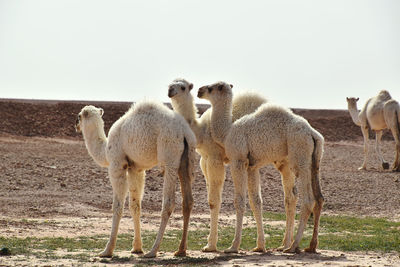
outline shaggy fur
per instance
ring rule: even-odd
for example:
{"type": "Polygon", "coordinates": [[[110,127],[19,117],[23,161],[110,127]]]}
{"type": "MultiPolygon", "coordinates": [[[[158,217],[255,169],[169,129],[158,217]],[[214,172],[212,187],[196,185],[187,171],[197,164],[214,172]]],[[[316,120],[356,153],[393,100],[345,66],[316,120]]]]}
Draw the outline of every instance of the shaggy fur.
{"type": "MultiPolygon", "coordinates": [[[[204,252],[211,252],[217,250],[218,231],[218,217],[221,205],[222,192],[225,179],[225,169],[224,165],[225,155],[224,149],[213,140],[210,127],[212,110],[208,109],[199,119],[197,115],[197,109],[193,97],[190,92],[193,87],[193,84],[183,79],[175,79],[169,86],[168,94],[171,99],[172,105],[175,111],[184,116],[186,120],[195,134],[198,141],[196,149],[201,156],[200,165],[206,181],[208,196],[208,201],[210,209],[210,233],[208,237],[208,244],[203,249],[204,252]]],[[[233,98],[233,121],[234,121],[246,114],[252,113],[262,104],[267,100],[255,93],[244,93],[233,98]]]]}
{"type": "Polygon", "coordinates": [[[111,235],[106,247],[100,256],[105,257],[111,257],[115,248],[118,229],[127,193],[129,190],[129,207],[133,218],[135,234],[132,253],[143,253],[140,226],[141,204],[145,180],[145,171],[159,164],[164,170],[163,202],[160,228],[151,251],[144,257],[155,257],[162,239],[166,226],[175,204],[175,187],[178,176],[180,181],[182,194],[182,205],[184,221],[182,238],[179,249],[174,255],[181,256],[186,255],[186,247],[189,218],[193,203],[191,186],[193,179],[196,140],[194,135],[183,118],[163,105],[155,102],[142,102],[131,107],[127,113],[115,122],[111,128],[107,139],[104,133],[102,116],[103,110],[92,106],[85,106],[79,114],[76,127],[78,131],[82,131],[84,139],[90,155],[101,166],[108,167],[109,176],[113,190],[113,214],[111,235]]]}
{"type": "Polygon", "coordinates": [[[246,199],[246,188],[248,188],[249,200],[257,225],[257,247],[252,250],[261,252],[265,250],[265,242],[262,221],[262,204],[259,168],[272,163],[281,172],[285,198],[286,220],[286,230],[281,249],[287,252],[298,252],[301,238],[311,211],[314,215],[314,232],[307,252],[316,252],[318,241],[318,232],[319,220],[323,203],[324,202],[319,183],[319,166],[323,152],[323,137],[315,130],[309,124],[305,119],[294,114],[289,110],[279,106],[267,103],[260,106],[254,113],[247,115],[232,123],[232,86],[223,82],[219,82],[208,86],[201,87],[198,92],[198,97],[210,100],[212,107],[211,132],[214,139],[221,145],[225,147],[226,154],[230,162],[231,172],[235,190],[236,224],[235,237],[230,248],[226,252],[238,252],[241,240],[242,225],[246,199]],[[295,211],[297,199],[296,195],[295,178],[298,178],[298,187],[302,201],[299,225],[295,239],[293,240],[295,211]]]}
{"type": "Polygon", "coordinates": [[[385,129],[390,129],[395,140],[395,148],[396,154],[394,162],[392,166],[392,171],[400,171],[400,129],[399,125],[400,119],[400,106],[398,102],[394,100],[386,90],[381,90],[377,96],[368,99],[361,112],[358,112],[357,105],[358,98],[351,97],[346,99],[348,104],[348,109],[354,123],[361,127],[362,132],[364,139],[364,160],[362,165],[359,170],[366,170],[366,163],[368,155],[368,144],[369,138],[368,129],[375,131],[376,135],[375,149],[377,153],[383,169],[388,169],[389,165],[383,158],[380,148],[380,143],[384,128],[385,129]]]}

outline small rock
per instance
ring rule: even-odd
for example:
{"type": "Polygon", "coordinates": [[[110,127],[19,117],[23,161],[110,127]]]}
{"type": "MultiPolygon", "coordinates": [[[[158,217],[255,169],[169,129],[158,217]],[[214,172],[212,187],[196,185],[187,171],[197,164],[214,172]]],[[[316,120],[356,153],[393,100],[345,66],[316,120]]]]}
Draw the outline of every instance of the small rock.
{"type": "Polygon", "coordinates": [[[4,247],[0,249],[0,256],[6,256],[11,255],[11,252],[9,248],[5,247],[4,247]]]}

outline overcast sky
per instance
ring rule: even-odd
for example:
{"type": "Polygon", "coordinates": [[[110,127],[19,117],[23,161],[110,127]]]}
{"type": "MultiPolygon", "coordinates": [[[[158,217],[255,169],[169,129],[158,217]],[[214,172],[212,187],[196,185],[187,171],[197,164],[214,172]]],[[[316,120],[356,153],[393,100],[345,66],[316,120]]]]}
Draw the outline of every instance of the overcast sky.
{"type": "Polygon", "coordinates": [[[195,93],[199,87],[220,80],[226,81],[234,85],[234,92],[249,89],[260,92],[273,101],[289,107],[306,108],[346,108],[345,96],[359,96],[361,103],[384,88],[400,101],[400,0],[379,0],[291,1],[222,1],[218,0],[112,1],[56,0],[38,1],[0,0],[0,98],[16,98],[84,100],[136,101],[153,98],[167,103],[167,86],[174,78],[183,77],[194,83],[195,93]]]}

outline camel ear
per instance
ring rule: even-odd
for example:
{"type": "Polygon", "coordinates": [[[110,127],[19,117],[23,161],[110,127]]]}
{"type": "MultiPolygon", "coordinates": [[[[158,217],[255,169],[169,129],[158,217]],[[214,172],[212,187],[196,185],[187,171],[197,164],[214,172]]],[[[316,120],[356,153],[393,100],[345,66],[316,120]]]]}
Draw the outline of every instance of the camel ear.
{"type": "Polygon", "coordinates": [[[356,101],[360,100],[358,99],[360,98],[356,98],[356,101]]]}
{"type": "Polygon", "coordinates": [[[349,99],[347,96],[346,98],[347,102],[349,99]]]}
{"type": "Polygon", "coordinates": [[[233,88],[233,86],[234,85],[230,84],[230,87],[233,88]]]}
{"type": "Polygon", "coordinates": [[[87,118],[89,114],[87,110],[85,110],[82,115],[84,118],[87,118]]]}
{"type": "Polygon", "coordinates": [[[101,108],[99,108],[100,116],[103,116],[104,112],[105,111],[101,108]]]}
{"type": "Polygon", "coordinates": [[[189,86],[189,91],[193,89],[193,83],[190,83],[189,86]]]}

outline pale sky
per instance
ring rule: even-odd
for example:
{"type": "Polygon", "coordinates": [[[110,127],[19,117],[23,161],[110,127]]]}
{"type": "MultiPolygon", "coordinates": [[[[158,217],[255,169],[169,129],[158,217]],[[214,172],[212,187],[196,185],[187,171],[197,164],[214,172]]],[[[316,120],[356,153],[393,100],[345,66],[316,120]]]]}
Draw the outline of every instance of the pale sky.
{"type": "Polygon", "coordinates": [[[167,87],[172,80],[179,77],[185,78],[194,83],[194,95],[200,86],[222,80],[234,85],[234,92],[250,89],[259,92],[274,102],[290,107],[303,108],[346,109],[345,96],[359,96],[361,104],[382,89],[388,89],[394,98],[400,101],[400,0],[391,0],[277,1],[168,0],[158,1],[45,0],[41,1],[0,0],[0,98],[130,101],[153,99],[168,102],[167,87]]]}

